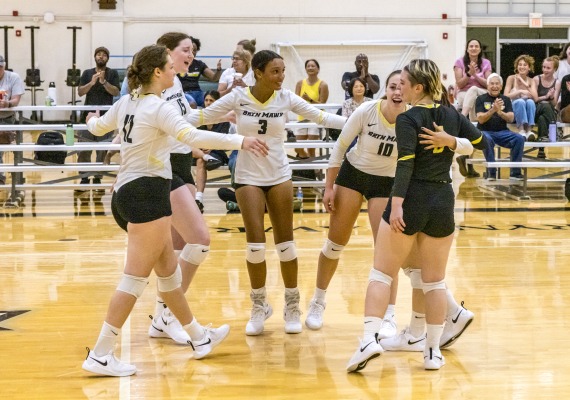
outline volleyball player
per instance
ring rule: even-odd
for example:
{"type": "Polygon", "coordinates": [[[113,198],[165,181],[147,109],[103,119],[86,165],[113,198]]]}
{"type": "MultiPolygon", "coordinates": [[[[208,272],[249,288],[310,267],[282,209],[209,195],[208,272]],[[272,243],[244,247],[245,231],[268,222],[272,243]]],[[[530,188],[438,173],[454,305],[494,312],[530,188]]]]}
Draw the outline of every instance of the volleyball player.
{"type": "MultiPolygon", "coordinates": [[[[326,291],[336,270],[340,256],[350,237],[354,224],[361,208],[363,197],[368,200],[368,215],[375,242],[381,217],[386,206],[393,183],[397,158],[395,125],[396,117],[407,109],[400,95],[400,70],[391,73],[386,80],[386,94],[383,99],[367,102],[357,108],[348,120],[336,142],[329,160],[323,203],[330,217],[328,237],[319,256],[317,278],[315,292],[309,306],[305,323],[308,328],[316,330],[322,328],[324,311],[326,306],[326,291]],[[342,161],[346,150],[356,137],[359,139],[342,161]]],[[[467,139],[456,138],[441,131],[422,135],[422,143],[426,148],[448,146],[459,154],[471,154],[473,147],[467,139]]],[[[397,283],[393,283],[390,301],[379,332],[379,339],[389,338],[397,334],[394,306],[397,292],[397,283]]],[[[423,323],[423,315],[417,314],[414,327],[423,323]]],[[[418,265],[418,260],[411,258],[405,265],[418,265]]],[[[424,328],[421,324],[421,332],[417,336],[421,336],[424,328]]]]}
{"type": "Polygon", "coordinates": [[[416,240],[418,255],[422,261],[421,278],[426,305],[427,336],[424,351],[424,369],[436,370],[446,364],[439,347],[446,315],[445,270],[455,228],[454,221],[454,198],[449,171],[454,153],[447,147],[436,147],[427,152],[418,141],[418,135],[436,124],[451,134],[468,138],[477,149],[485,149],[485,138],[468,120],[457,113],[454,109],[436,104],[442,94],[439,68],[430,60],[413,60],[403,70],[401,76],[401,92],[403,100],[411,104],[412,108],[397,117],[396,126],[398,157],[394,186],[380,225],[375,251],[374,266],[370,272],[365,304],[364,335],[347,366],[349,373],[366,368],[367,362],[383,353],[383,348],[378,342],[378,332],[389,301],[392,280],[404,263],[416,240]]]}
{"type": "Polygon", "coordinates": [[[243,148],[259,154],[266,154],[266,145],[258,139],[199,131],[185,121],[174,107],[160,99],[162,91],[172,86],[176,72],[166,47],[153,45],[144,48],[137,54],[127,73],[131,88],[140,87],[139,95],[124,96],[100,119],[90,112],[87,122],[88,130],[96,136],[118,128],[122,137],[121,151],[122,163],[114,189],[112,200],[112,211],[118,225],[128,233],[127,258],[123,276],[110,302],[105,320],[96,345],[88,354],[82,366],[85,370],[102,375],[117,376],[127,376],[136,373],[136,367],[118,360],[114,355],[114,348],[121,328],[147,284],[150,273],[153,269],[158,277],[158,289],[162,297],[192,339],[186,343],[193,351],[194,357],[198,359],[206,356],[216,344],[212,339],[209,331],[190,325],[194,319],[181,287],[181,272],[174,255],[171,236],[171,209],[169,196],[172,176],[169,160],[170,146],[168,139],[169,135],[191,146],[215,147],[230,149],[243,148]]]}
{"type": "MultiPolygon", "coordinates": [[[[182,273],[182,287],[183,293],[187,291],[200,264],[204,262],[210,250],[210,238],[207,226],[194,197],[196,191],[195,184],[191,171],[192,158],[203,152],[198,148],[192,148],[185,144],[174,141],[172,147],[170,156],[173,178],[171,182],[170,200],[172,208],[172,232],[174,248],[178,257],[182,273]]],[[[167,307],[158,293],[155,305],[154,317],[148,329],[148,335],[153,338],[170,338],[179,343],[186,343],[189,339],[186,332],[167,307]]],[[[193,46],[190,36],[185,33],[177,32],[169,32],[164,34],[157,40],[157,44],[167,47],[174,64],[174,68],[177,74],[188,71],[188,67],[193,58],[193,46]]],[[[183,91],[182,85],[179,78],[175,76],[173,85],[162,94],[162,98],[173,105],[183,117],[187,118],[191,110],[183,91]]],[[[217,328],[201,327],[209,330],[213,340],[220,341],[226,337],[230,329],[229,325],[225,324],[217,328]]],[[[195,318],[192,323],[198,328],[201,326],[195,318]]]]}
{"type": "Polygon", "coordinates": [[[264,225],[264,209],[268,210],[285,288],[285,299],[284,316],[286,333],[300,333],[302,329],[299,304],[300,296],[297,283],[298,264],[296,246],[293,240],[292,186],[291,171],[284,147],[286,117],[289,110],[325,127],[342,128],[345,118],[319,110],[292,92],[281,88],[284,79],[285,67],[282,57],[273,51],[263,50],[253,55],[252,66],[256,80],[252,87],[236,88],[206,109],[199,110],[200,120],[191,123],[200,125],[211,122],[232,110],[236,112],[238,133],[246,136],[264,138],[270,148],[268,158],[255,159],[245,152],[239,152],[235,169],[235,183],[237,200],[245,226],[247,242],[246,261],[252,289],[250,296],[253,306],[250,319],[246,327],[246,335],[259,335],[264,331],[264,321],[272,315],[272,308],[266,301],[266,280],[267,270],[265,258],[266,244],[264,225]]]}

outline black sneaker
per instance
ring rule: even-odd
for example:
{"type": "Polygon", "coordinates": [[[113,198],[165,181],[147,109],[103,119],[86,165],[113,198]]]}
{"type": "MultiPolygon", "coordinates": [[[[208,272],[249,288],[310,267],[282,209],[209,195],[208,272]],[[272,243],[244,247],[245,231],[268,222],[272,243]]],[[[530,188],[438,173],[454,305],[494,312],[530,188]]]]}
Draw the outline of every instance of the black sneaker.
{"type": "Polygon", "coordinates": [[[480,174],[472,168],[468,170],[466,177],[469,178],[479,178],[480,176],[480,174]]]}
{"type": "Polygon", "coordinates": [[[462,176],[467,177],[468,174],[467,163],[468,156],[466,155],[462,155],[464,156],[458,156],[456,160],[458,164],[459,168],[459,171],[462,176]]]}
{"type": "Polygon", "coordinates": [[[521,174],[510,175],[510,180],[516,181],[520,181],[524,180],[524,176],[521,174]]]}
{"type": "MultiPolygon", "coordinates": [[[[92,184],[101,184],[101,178],[93,178],[92,184]]],[[[102,188],[97,188],[96,187],[95,192],[103,192],[106,190],[102,188]]]]}
{"type": "MultiPolygon", "coordinates": [[[[90,182],[89,178],[82,178],[80,182],[80,184],[90,184],[90,182]]],[[[89,189],[78,189],[80,188],[73,190],[78,193],[82,193],[88,190],[89,189]]]]}
{"type": "Polygon", "coordinates": [[[211,171],[216,169],[223,165],[223,162],[215,158],[213,158],[206,161],[206,167],[207,171],[211,171]]]}
{"type": "Polygon", "coordinates": [[[196,203],[201,213],[203,214],[204,210],[204,206],[202,202],[199,200],[195,200],[196,203]]]}
{"type": "Polygon", "coordinates": [[[540,148],[538,149],[537,158],[540,159],[546,159],[546,156],[544,148],[540,148]]]}

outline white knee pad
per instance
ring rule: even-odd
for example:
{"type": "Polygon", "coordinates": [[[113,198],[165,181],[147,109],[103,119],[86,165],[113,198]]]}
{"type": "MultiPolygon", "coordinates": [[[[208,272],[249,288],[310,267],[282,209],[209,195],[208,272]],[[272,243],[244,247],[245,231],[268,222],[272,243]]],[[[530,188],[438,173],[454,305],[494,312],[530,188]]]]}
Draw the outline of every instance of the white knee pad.
{"type": "Polygon", "coordinates": [[[373,281],[383,283],[390,287],[393,279],[388,275],[374,268],[371,268],[369,275],[369,283],[373,281]]]}
{"type": "Polygon", "coordinates": [[[404,273],[410,278],[411,286],[414,289],[423,289],[423,283],[421,279],[421,269],[406,268],[405,270],[404,268],[404,273]]]}
{"type": "Polygon", "coordinates": [[[287,262],[293,260],[297,257],[296,246],[294,241],[289,241],[276,244],[276,251],[280,261],[283,262],[287,262]]]}
{"type": "Polygon", "coordinates": [[[326,239],[325,243],[322,249],[322,251],[323,255],[329,259],[334,260],[338,260],[345,246],[339,245],[333,242],[328,239],[326,239]]]}
{"type": "Polygon", "coordinates": [[[263,262],[265,259],[265,255],[266,247],[265,243],[247,243],[246,252],[246,260],[251,263],[256,264],[263,262]]]}
{"type": "Polygon", "coordinates": [[[210,247],[205,245],[197,244],[186,244],[183,249],[180,255],[181,258],[189,263],[197,266],[201,264],[205,260],[209,253],[210,247]]]}
{"type": "Polygon", "coordinates": [[[139,298],[142,294],[144,290],[148,283],[148,279],[144,277],[140,277],[126,274],[123,274],[122,278],[117,287],[117,290],[130,294],[136,298],[139,298]]]}
{"type": "Polygon", "coordinates": [[[441,281],[436,282],[432,282],[426,283],[428,282],[423,282],[423,287],[422,287],[424,294],[426,294],[431,291],[436,290],[446,290],[445,280],[441,280],[441,281]]]}
{"type": "Polygon", "coordinates": [[[175,272],[171,276],[165,277],[158,277],[158,284],[157,284],[159,292],[170,292],[180,287],[182,282],[182,275],[180,265],[177,265],[175,272]]]}

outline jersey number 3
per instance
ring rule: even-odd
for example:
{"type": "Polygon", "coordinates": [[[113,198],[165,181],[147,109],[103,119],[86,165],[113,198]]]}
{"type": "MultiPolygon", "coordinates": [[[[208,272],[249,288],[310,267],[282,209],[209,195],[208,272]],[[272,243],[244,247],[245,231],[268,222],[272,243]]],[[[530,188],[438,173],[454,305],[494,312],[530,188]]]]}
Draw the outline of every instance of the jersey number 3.
{"type": "Polygon", "coordinates": [[[268,122],[267,120],[259,120],[260,128],[258,131],[258,134],[266,134],[267,130],[267,126],[268,122]]]}
{"type": "Polygon", "coordinates": [[[123,135],[123,141],[127,143],[132,143],[132,140],[130,136],[133,127],[134,119],[134,115],[131,115],[127,114],[124,120],[124,124],[122,129],[123,135]]]}

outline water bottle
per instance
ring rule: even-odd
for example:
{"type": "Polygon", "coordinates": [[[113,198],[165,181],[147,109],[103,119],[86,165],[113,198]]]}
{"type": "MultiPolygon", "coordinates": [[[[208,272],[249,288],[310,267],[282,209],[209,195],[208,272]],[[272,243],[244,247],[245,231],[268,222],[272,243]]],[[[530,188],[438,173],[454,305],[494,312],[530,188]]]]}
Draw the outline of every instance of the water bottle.
{"type": "Polygon", "coordinates": [[[293,205],[294,211],[297,211],[302,209],[303,201],[303,192],[302,187],[298,187],[296,194],[296,196],[293,202],[293,205]]]}
{"type": "Polygon", "coordinates": [[[301,201],[302,203],[303,199],[303,195],[304,197],[302,187],[298,187],[296,195],[297,200],[301,201]]]}
{"type": "Polygon", "coordinates": [[[51,82],[49,83],[48,92],[48,97],[50,98],[51,102],[50,106],[56,106],[57,104],[57,94],[55,84],[55,82],[51,82]]]}
{"type": "Polygon", "coordinates": [[[69,123],[66,126],[66,139],[65,141],[67,146],[73,146],[74,144],[74,131],[73,124],[69,123]]]}
{"type": "Polygon", "coordinates": [[[549,125],[548,137],[550,142],[556,142],[557,140],[557,126],[556,122],[552,121],[549,125]]]}

